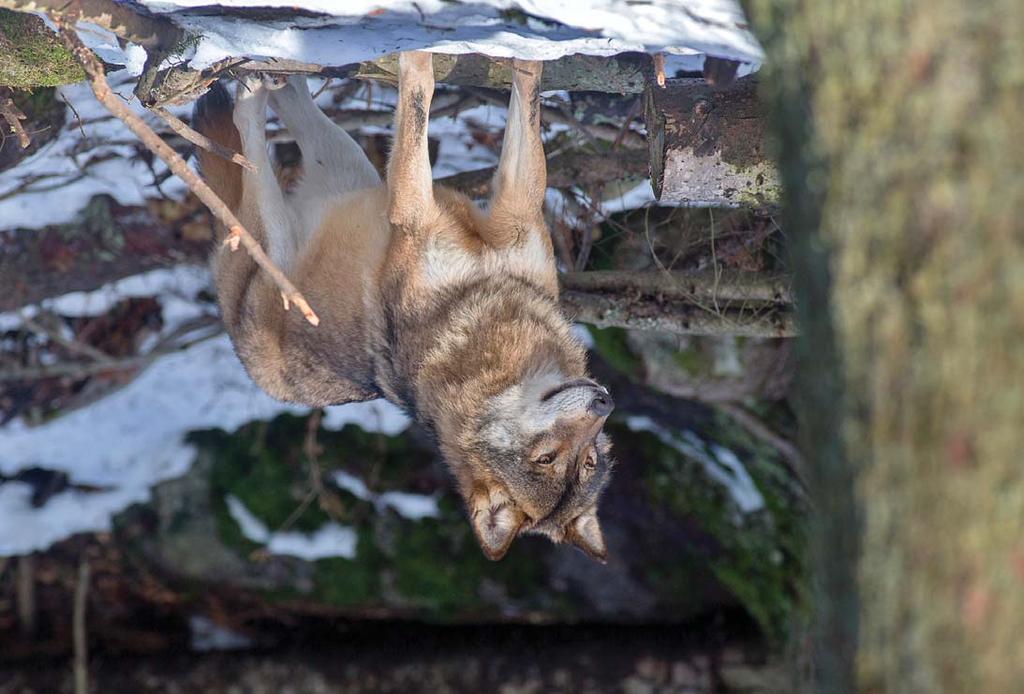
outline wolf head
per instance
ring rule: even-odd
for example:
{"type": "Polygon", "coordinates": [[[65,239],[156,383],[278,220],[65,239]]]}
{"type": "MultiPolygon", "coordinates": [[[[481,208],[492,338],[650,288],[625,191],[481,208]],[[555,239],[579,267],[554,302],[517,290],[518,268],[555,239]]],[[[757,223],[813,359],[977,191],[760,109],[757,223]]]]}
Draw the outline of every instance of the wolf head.
{"type": "Polygon", "coordinates": [[[598,500],[609,480],[613,462],[610,456],[610,441],[601,429],[615,405],[607,390],[587,377],[568,378],[556,371],[531,374],[519,382],[486,399],[480,413],[468,423],[462,456],[472,474],[462,484],[474,532],[486,556],[493,560],[502,558],[517,535],[528,533],[544,534],[553,541],[572,544],[603,563],[607,553],[597,514],[598,500]]]}

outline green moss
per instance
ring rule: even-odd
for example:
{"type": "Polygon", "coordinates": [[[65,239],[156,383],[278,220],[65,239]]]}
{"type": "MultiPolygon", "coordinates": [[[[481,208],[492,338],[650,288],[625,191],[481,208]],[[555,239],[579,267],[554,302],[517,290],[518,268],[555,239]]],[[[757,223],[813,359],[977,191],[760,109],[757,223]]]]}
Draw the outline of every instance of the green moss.
{"type": "Polygon", "coordinates": [[[643,373],[643,363],[632,351],[628,343],[627,333],[624,329],[615,327],[601,328],[589,325],[587,326],[594,340],[594,350],[613,367],[631,377],[637,378],[643,373]]]}
{"type": "MultiPolygon", "coordinates": [[[[220,453],[211,473],[211,493],[215,504],[223,503],[224,496],[234,495],[259,519],[270,529],[280,528],[291,518],[309,493],[308,477],[294,447],[281,447],[282,437],[301,441],[303,433],[303,419],[286,415],[275,420],[275,425],[267,433],[266,445],[251,445],[259,426],[253,425],[245,427],[235,437],[219,432],[207,432],[206,437],[217,437],[220,453]]],[[[291,529],[302,532],[313,532],[329,519],[316,503],[310,503],[302,513],[292,519],[291,529]]]]}
{"type": "MultiPolygon", "coordinates": [[[[438,622],[494,619],[510,609],[535,612],[548,618],[576,619],[580,614],[593,614],[594,606],[572,591],[551,590],[548,561],[556,549],[542,538],[519,538],[502,562],[490,562],[481,553],[464,514],[461,501],[446,485],[429,462],[437,455],[412,435],[386,436],[347,426],[339,432],[319,431],[318,440],[324,451],[318,458],[326,480],[331,469],[345,469],[379,492],[389,488],[439,494],[439,517],[413,521],[338,490],[334,491],[342,501],[342,521],[359,535],[353,559],[337,557],[311,562],[304,568],[312,583],[286,582],[268,592],[268,599],[286,601],[297,598],[360,614],[373,609],[438,622]]],[[[665,444],[655,434],[634,432],[619,424],[608,425],[617,448],[637,465],[637,502],[652,510],[654,529],[685,528],[687,540],[668,553],[654,540],[650,546],[631,550],[637,577],[655,593],[666,615],[694,614],[718,595],[724,584],[771,636],[784,633],[797,600],[798,581],[794,578],[802,569],[802,517],[786,472],[770,454],[740,436],[728,420],[715,421],[713,439],[740,453],[765,500],[765,510],[742,515],[727,491],[710,477],[700,462],[665,444]],[[704,592],[712,584],[718,594],[704,592]]],[[[234,435],[212,430],[191,435],[192,442],[209,454],[210,503],[220,541],[246,561],[259,546],[245,539],[223,501],[233,493],[269,528],[279,527],[299,506],[309,491],[309,461],[304,458],[301,443],[306,434],[307,418],[283,415],[269,422],[244,426],[234,435]]],[[[291,528],[300,531],[315,531],[328,518],[313,502],[291,528]]]]}
{"type": "MultiPolygon", "coordinates": [[[[343,507],[343,516],[335,519],[355,528],[359,538],[355,558],[333,557],[312,562],[313,589],[301,597],[337,607],[363,610],[376,608],[407,609],[413,615],[436,622],[497,615],[505,603],[483,590],[485,582],[495,588],[495,595],[537,607],[536,589],[545,585],[542,559],[550,551],[527,542],[516,543],[504,562],[491,563],[481,554],[456,496],[447,493],[439,498],[440,517],[412,521],[335,488],[343,507]]],[[[228,510],[224,497],[231,493],[270,529],[279,527],[295,512],[308,492],[308,464],[300,451],[308,420],[284,414],[271,422],[249,424],[232,435],[217,430],[191,434],[190,442],[215,453],[211,473],[210,499],[220,540],[246,558],[260,546],[244,537],[228,510]]],[[[321,430],[317,438],[323,450],[318,459],[326,479],[331,469],[343,469],[363,479],[373,492],[422,486],[423,465],[434,455],[409,436],[386,436],[350,425],[337,432],[321,430]]],[[[289,529],[310,533],[330,519],[312,502],[289,529]]],[[[289,600],[299,594],[287,589],[272,596],[277,600],[289,600]]]]}
{"type": "Polygon", "coordinates": [[[359,537],[355,559],[336,557],[322,559],[315,562],[313,577],[314,583],[313,595],[324,602],[337,607],[369,607],[381,602],[380,574],[381,568],[381,557],[374,544],[371,531],[367,526],[358,530],[359,537]]]}
{"type": "Polygon", "coordinates": [[[709,358],[700,347],[700,343],[695,341],[688,349],[677,351],[672,356],[673,362],[677,365],[689,376],[705,376],[711,372],[711,364],[709,358]]]}
{"type": "MultiPolygon", "coordinates": [[[[669,513],[708,534],[710,550],[706,560],[714,574],[739,600],[770,638],[781,641],[786,635],[800,601],[804,549],[804,516],[800,505],[793,497],[792,479],[771,455],[761,450],[750,450],[740,457],[765,501],[765,509],[743,514],[723,486],[710,477],[701,462],[664,443],[652,433],[631,431],[617,426],[612,434],[617,446],[627,446],[639,451],[647,464],[643,481],[653,503],[663,506],[669,513]]],[[[661,575],[656,580],[679,590],[691,578],[674,562],[657,568],[661,575]]],[[[728,443],[734,448],[729,432],[723,430],[714,440],[728,443]]],[[[713,458],[714,451],[705,448],[702,453],[713,458]]]]}
{"type": "Polygon", "coordinates": [[[5,10],[0,10],[0,85],[23,89],[45,86],[52,87],[84,80],[84,73],[72,54],[68,51],[37,16],[5,10]]]}

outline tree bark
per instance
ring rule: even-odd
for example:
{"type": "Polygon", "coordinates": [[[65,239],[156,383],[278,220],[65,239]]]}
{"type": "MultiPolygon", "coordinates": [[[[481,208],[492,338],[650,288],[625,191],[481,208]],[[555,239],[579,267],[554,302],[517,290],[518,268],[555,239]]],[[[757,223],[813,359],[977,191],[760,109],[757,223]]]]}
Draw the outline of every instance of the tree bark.
{"type": "MultiPolygon", "coordinates": [[[[652,69],[651,57],[644,53],[624,53],[609,57],[573,54],[545,62],[540,90],[596,91],[608,93],[637,94],[643,92],[652,69]]],[[[439,83],[500,89],[507,91],[511,88],[513,74],[511,60],[490,57],[478,54],[434,54],[434,66],[435,80],[439,83]]],[[[360,79],[371,79],[397,84],[398,76],[398,54],[394,53],[376,60],[365,62],[349,68],[349,76],[360,79]]]]}
{"type": "Polygon", "coordinates": [[[789,278],[782,276],[769,276],[756,273],[729,271],[718,273],[704,271],[698,272],[671,272],[589,271],[560,274],[560,283],[564,289],[588,292],[605,292],[634,293],[711,302],[720,301],[731,302],[791,304],[792,300],[789,278]]]}
{"type": "Polygon", "coordinates": [[[652,82],[644,93],[652,187],[658,200],[718,206],[759,205],[773,204],[778,201],[779,184],[775,167],[765,154],[762,110],[753,78],[749,77],[737,81],[726,89],[716,90],[701,79],[667,80],[664,89],[652,82]]]}
{"type": "MultiPolygon", "coordinates": [[[[341,66],[315,64],[285,59],[266,61],[250,59],[245,57],[229,58],[200,72],[186,67],[174,67],[164,70],[148,70],[141,79],[137,94],[142,102],[148,106],[181,103],[193,100],[224,70],[276,73],[304,74],[343,78],[370,79],[397,84],[397,53],[376,60],[341,66]]],[[[650,71],[650,57],[645,54],[627,53],[610,57],[573,55],[545,62],[542,90],[597,91],[609,93],[641,93],[650,71]]],[[[512,73],[510,60],[475,54],[451,55],[435,54],[434,67],[436,83],[468,87],[479,87],[510,90],[512,73]]]]}
{"type": "Polygon", "coordinates": [[[921,4],[884,0],[823,2],[751,0],[749,13],[767,49],[764,94],[774,114],[801,326],[801,416],[811,485],[821,517],[813,523],[818,571],[816,691],[1015,692],[1024,680],[1024,470],[1021,459],[1024,412],[1024,234],[1024,190],[1016,173],[1024,169],[1024,82],[1021,78],[1020,6],[1015,0],[998,0],[983,7],[952,0],[921,4]]]}
{"type": "Polygon", "coordinates": [[[733,304],[718,306],[662,297],[626,293],[616,294],[588,293],[570,290],[561,292],[560,301],[563,309],[573,320],[602,327],[617,327],[629,329],[662,331],[682,335],[727,335],[751,337],[792,337],[797,333],[791,312],[786,309],[771,305],[752,308],[740,308],[733,304]]]}

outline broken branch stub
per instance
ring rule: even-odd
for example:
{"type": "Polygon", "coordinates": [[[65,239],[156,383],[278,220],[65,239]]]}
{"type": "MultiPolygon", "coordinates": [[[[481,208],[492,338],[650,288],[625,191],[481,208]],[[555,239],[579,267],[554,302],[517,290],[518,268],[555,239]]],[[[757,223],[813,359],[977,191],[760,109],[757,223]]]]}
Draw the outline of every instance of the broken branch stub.
{"type": "Polygon", "coordinates": [[[766,155],[764,143],[764,121],[754,79],[748,77],[736,81],[726,89],[714,89],[701,79],[668,79],[664,89],[649,83],[645,93],[645,115],[647,124],[652,186],[655,196],[662,201],[731,207],[775,205],[779,202],[780,185],[775,165],[766,155]]]}

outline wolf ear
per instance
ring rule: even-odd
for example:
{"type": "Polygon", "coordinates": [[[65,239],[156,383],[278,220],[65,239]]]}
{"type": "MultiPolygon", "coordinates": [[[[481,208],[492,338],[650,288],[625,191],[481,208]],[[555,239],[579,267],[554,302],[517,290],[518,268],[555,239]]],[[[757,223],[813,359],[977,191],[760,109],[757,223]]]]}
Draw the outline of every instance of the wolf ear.
{"type": "Polygon", "coordinates": [[[514,503],[503,490],[493,488],[486,491],[474,493],[470,500],[471,523],[481,548],[489,560],[496,561],[504,556],[526,520],[526,515],[516,507],[514,503]]]}
{"type": "Polygon", "coordinates": [[[607,550],[601,529],[596,514],[596,509],[590,509],[576,518],[567,525],[565,537],[566,541],[578,547],[595,560],[605,563],[607,558],[607,550]]]}

